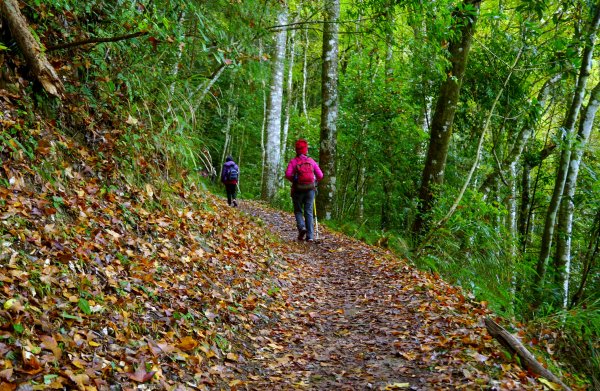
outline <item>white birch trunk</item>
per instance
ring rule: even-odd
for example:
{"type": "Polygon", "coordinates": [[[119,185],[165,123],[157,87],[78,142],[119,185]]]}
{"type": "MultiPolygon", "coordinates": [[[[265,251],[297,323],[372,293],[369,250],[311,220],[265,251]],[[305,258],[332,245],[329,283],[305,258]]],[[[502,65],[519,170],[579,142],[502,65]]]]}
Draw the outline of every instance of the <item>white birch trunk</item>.
{"type": "MultiPolygon", "coordinates": [[[[424,103],[421,108],[420,119],[419,117],[421,128],[425,133],[429,134],[432,115],[434,97],[428,93],[433,85],[433,81],[429,78],[421,81],[421,87],[423,90],[423,99],[424,103]]],[[[423,20],[420,25],[415,24],[412,29],[414,37],[418,41],[422,41],[427,35],[427,27],[425,21],[423,20]]],[[[424,157],[424,152],[420,146],[416,152],[419,156],[424,157]]],[[[435,66],[433,63],[433,59],[427,59],[429,67],[433,68],[435,66]]]]}
{"type": "MultiPolygon", "coordinates": [[[[275,53],[273,57],[273,70],[267,110],[266,141],[265,151],[264,178],[262,190],[262,199],[271,201],[276,194],[278,182],[278,171],[281,158],[281,124],[284,78],[284,73],[287,32],[285,28],[277,32],[276,39],[275,53]]],[[[279,26],[283,26],[287,24],[287,9],[283,8],[278,16],[277,22],[279,26]]]]}
{"type": "MultiPolygon", "coordinates": [[[[511,150],[503,160],[501,164],[498,164],[497,168],[484,179],[479,191],[483,193],[485,201],[490,190],[490,186],[495,180],[497,176],[502,175],[503,167],[519,160],[526,145],[534,131],[534,125],[522,127],[518,135],[514,138],[515,140],[511,150]]],[[[562,79],[563,74],[559,74],[546,81],[538,94],[538,104],[540,108],[545,109],[547,100],[553,87],[562,79]]]]}
{"type": "MultiPolygon", "coordinates": [[[[267,98],[265,90],[265,83],[263,79],[263,120],[261,130],[261,153],[262,163],[261,167],[265,167],[266,155],[265,137],[267,117],[267,98]]],[[[264,182],[265,173],[264,170],[261,170],[261,182],[260,184],[262,189],[264,182]]]]}
{"type": "MultiPolygon", "coordinates": [[[[263,109],[263,119],[261,129],[261,167],[265,166],[266,155],[265,140],[265,135],[267,116],[267,98],[265,90],[266,90],[266,84],[264,78],[262,81],[263,109]]],[[[262,40],[259,40],[259,58],[262,58],[263,54],[263,49],[262,40]]],[[[264,170],[261,170],[261,175],[260,188],[262,189],[264,182],[264,170]]]]}
{"type": "Polygon", "coordinates": [[[508,201],[508,212],[509,210],[507,226],[509,233],[510,242],[509,247],[510,288],[511,308],[511,313],[513,313],[514,307],[514,300],[516,292],[516,271],[515,264],[517,260],[518,251],[517,216],[517,193],[516,178],[517,176],[516,161],[513,161],[509,166],[509,178],[508,178],[510,189],[510,193],[508,201]]]}
{"type": "Polygon", "coordinates": [[[591,95],[590,100],[583,113],[580,121],[578,135],[572,151],[559,214],[557,229],[559,233],[557,241],[558,271],[559,282],[563,288],[563,307],[567,309],[569,294],[569,284],[571,264],[571,247],[572,231],[574,208],[574,199],[577,183],[578,174],[583,154],[593,126],[595,117],[600,103],[600,83],[594,87],[591,95]]]}
{"type": "Polygon", "coordinates": [[[359,192],[358,207],[358,218],[361,223],[364,221],[364,184],[366,176],[366,167],[363,165],[360,169],[359,183],[359,187],[358,192],[359,192]]]}
{"type": "Polygon", "coordinates": [[[564,190],[570,158],[571,150],[571,138],[583,100],[587,83],[592,65],[592,61],[597,32],[600,21],[600,6],[597,6],[586,37],[586,45],[582,56],[582,60],[576,87],[573,96],[572,102],[567,113],[564,124],[561,128],[561,136],[563,143],[560,161],[558,165],[555,184],[551,200],[546,215],[540,253],[536,270],[536,276],[534,285],[540,288],[543,286],[549,257],[551,250],[557,213],[559,208],[564,190]]]}
{"type": "Polygon", "coordinates": [[[184,28],[183,24],[185,19],[185,12],[182,12],[179,19],[180,37],[180,43],[178,48],[177,57],[175,62],[173,66],[172,73],[174,81],[173,81],[170,86],[171,100],[175,92],[175,79],[178,73],[179,68],[183,54],[184,46],[185,48],[184,39],[184,28]]]}
{"type": "MultiPolygon", "coordinates": [[[[391,212],[393,209],[392,202],[393,182],[386,178],[382,180],[383,198],[381,212],[381,228],[383,232],[388,229],[391,222],[391,212]]],[[[394,45],[393,28],[386,33],[386,48],[384,80],[385,91],[388,95],[391,91],[390,82],[393,76],[393,49],[394,45]]],[[[393,115],[389,112],[385,114],[385,122],[383,126],[383,131],[381,135],[383,139],[382,145],[384,145],[383,153],[388,157],[393,155],[393,143],[388,141],[388,138],[392,136],[393,131],[391,127],[392,119],[393,115]]],[[[393,159],[386,159],[386,164],[392,178],[395,176],[393,159]]],[[[388,12],[386,18],[389,24],[393,27],[395,19],[392,8],[388,12]]]]}
{"type": "Polygon", "coordinates": [[[304,31],[305,37],[305,41],[303,57],[303,73],[302,96],[302,101],[303,113],[306,119],[307,124],[309,124],[310,120],[308,115],[307,104],[306,94],[308,74],[307,59],[307,54],[310,42],[309,41],[308,29],[305,28],[304,31]]]}
{"type": "Polygon", "coordinates": [[[336,177],[335,166],[337,150],[337,129],[338,103],[338,38],[340,6],[339,0],[326,0],[326,22],[324,26],[322,57],[322,89],[320,148],[320,157],[319,162],[324,174],[323,180],[321,181],[317,204],[320,209],[318,214],[326,220],[332,219],[334,199],[336,192],[336,177]]]}
{"type": "MultiPolygon", "coordinates": [[[[234,115],[235,117],[235,107],[232,103],[228,103],[227,118],[225,127],[223,131],[225,135],[225,140],[222,154],[221,163],[224,163],[226,157],[231,151],[231,127],[233,120],[234,115]]],[[[233,92],[233,85],[231,89],[233,92]]]]}
{"type": "MultiPolygon", "coordinates": [[[[281,159],[281,166],[279,172],[282,172],[283,166],[285,163],[285,154],[289,129],[291,114],[293,91],[293,71],[295,56],[295,30],[292,30],[290,34],[290,42],[289,46],[290,50],[289,57],[287,81],[287,95],[285,115],[282,136],[281,155],[284,159],[281,159]]],[[[295,22],[299,21],[297,17],[294,21],[295,22]]],[[[279,177],[283,180],[283,176],[279,177]]]]}
{"type": "Polygon", "coordinates": [[[203,100],[205,96],[210,90],[215,83],[219,78],[225,69],[227,65],[223,64],[222,64],[213,76],[202,86],[200,86],[191,94],[190,98],[194,95],[201,89],[202,89],[202,91],[200,95],[196,101],[198,104],[203,100]]]}

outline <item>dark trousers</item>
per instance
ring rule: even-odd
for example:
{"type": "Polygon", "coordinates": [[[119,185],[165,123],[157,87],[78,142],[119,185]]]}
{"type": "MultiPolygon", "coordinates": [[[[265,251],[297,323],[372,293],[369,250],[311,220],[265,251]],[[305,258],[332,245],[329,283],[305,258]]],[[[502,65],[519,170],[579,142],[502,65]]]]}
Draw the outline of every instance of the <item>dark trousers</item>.
{"type": "Polygon", "coordinates": [[[315,190],[309,190],[305,191],[295,191],[292,195],[294,209],[294,213],[298,231],[306,230],[306,239],[313,239],[314,230],[313,223],[313,204],[315,196],[315,190]]]}
{"type": "Polygon", "coordinates": [[[234,206],[237,205],[236,198],[237,188],[237,184],[225,184],[225,185],[227,196],[228,205],[232,206],[232,201],[234,204],[234,206]]]}

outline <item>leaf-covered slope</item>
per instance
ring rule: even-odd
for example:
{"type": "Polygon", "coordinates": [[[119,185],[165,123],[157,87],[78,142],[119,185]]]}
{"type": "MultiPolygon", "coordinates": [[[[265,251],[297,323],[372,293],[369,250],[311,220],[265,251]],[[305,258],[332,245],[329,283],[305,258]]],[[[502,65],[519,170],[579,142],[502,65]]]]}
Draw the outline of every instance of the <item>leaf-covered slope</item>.
{"type": "Polygon", "coordinates": [[[30,384],[34,389],[64,388],[108,389],[110,385],[147,382],[155,389],[175,389],[176,385],[210,386],[221,380],[219,365],[232,365],[245,353],[242,337],[281,305],[277,275],[286,268],[277,245],[257,223],[227,209],[220,199],[176,183],[161,190],[149,184],[140,190],[130,186],[114,170],[115,161],[94,154],[52,129],[30,130],[8,140],[14,148],[2,148],[4,182],[0,187],[0,350],[5,359],[0,369],[0,389],[14,389],[18,385],[30,384]],[[35,157],[33,160],[25,155],[18,138],[29,131],[36,141],[35,157]]]}

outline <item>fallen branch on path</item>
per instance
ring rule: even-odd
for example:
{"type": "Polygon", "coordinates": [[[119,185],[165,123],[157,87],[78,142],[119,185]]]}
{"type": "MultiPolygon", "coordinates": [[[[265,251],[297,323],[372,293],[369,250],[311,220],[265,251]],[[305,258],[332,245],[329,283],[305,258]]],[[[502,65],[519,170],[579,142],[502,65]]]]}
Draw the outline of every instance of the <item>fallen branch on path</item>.
{"type": "Polygon", "coordinates": [[[535,359],[532,353],[530,353],[520,341],[506,330],[489,318],[485,318],[484,322],[489,333],[493,337],[502,345],[508,349],[512,354],[516,353],[521,360],[522,365],[529,369],[533,372],[549,380],[562,386],[566,390],[571,390],[567,385],[535,359]]]}

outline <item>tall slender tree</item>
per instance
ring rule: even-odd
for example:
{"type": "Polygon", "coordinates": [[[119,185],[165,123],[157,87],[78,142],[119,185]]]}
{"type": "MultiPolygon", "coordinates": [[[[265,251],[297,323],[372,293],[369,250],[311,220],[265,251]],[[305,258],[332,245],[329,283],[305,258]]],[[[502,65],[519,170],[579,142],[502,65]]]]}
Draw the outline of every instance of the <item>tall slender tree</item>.
{"type": "MultiPolygon", "coordinates": [[[[381,207],[381,229],[385,230],[390,228],[390,223],[391,219],[393,182],[389,178],[394,178],[394,159],[391,158],[394,152],[394,146],[391,140],[393,131],[392,126],[393,116],[389,107],[385,112],[382,136],[385,154],[387,157],[384,164],[386,164],[385,170],[389,170],[390,176],[386,175],[382,176],[383,201],[381,207]]],[[[386,18],[387,23],[386,30],[385,81],[384,79],[385,91],[388,96],[392,96],[391,91],[391,81],[393,78],[393,74],[394,35],[394,19],[393,7],[388,7],[386,18]]]]}
{"type": "Polygon", "coordinates": [[[583,257],[582,274],[579,286],[574,294],[571,302],[571,306],[574,306],[580,303],[584,298],[584,292],[588,286],[588,282],[593,276],[593,270],[599,259],[598,255],[600,252],[600,209],[598,209],[588,236],[589,240],[587,249],[583,257]]]}
{"type": "MultiPolygon", "coordinates": [[[[536,269],[537,273],[534,284],[539,291],[543,286],[548,262],[551,250],[557,213],[559,209],[569,166],[571,150],[571,140],[579,113],[584,97],[586,87],[591,71],[593,54],[597,32],[600,21],[600,1],[597,1],[593,9],[591,21],[588,25],[578,78],[571,102],[559,135],[562,141],[560,160],[557,167],[555,184],[550,202],[547,210],[542,238],[541,247],[536,269]]],[[[537,300],[539,305],[540,296],[537,300]]]]}
{"type": "Polygon", "coordinates": [[[302,107],[303,113],[307,123],[311,122],[310,121],[308,113],[307,104],[307,99],[306,95],[308,75],[308,51],[310,44],[308,32],[308,28],[304,28],[304,34],[305,40],[303,50],[303,71],[302,94],[302,107]]]}
{"type": "Polygon", "coordinates": [[[317,202],[319,210],[318,214],[327,220],[332,218],[336,188],[336,178],[335,165],[337,149],[338,84],[338,22],[340,11],[340,0],[325,0],[325,19],[322,50],[322,89],[320,147],[319,159],[324,175],[317,198],[317,202]]]}
{"type": "MultiPolygon", "coordinates": [[[[526,121],[514,139],[514,143],[511,149],[500,163],[496,165],[495,169],[486,176],[479,189],[486,197],[489,192],[493,183],[495,183],[497,178],[504,175],[503,171],[507,166],[510,170],[511,166],[519,161],[524,149],[534,132],[540,116],[536,114],[532,114],[532,121],[526,121]]],[[[563,74],[557,74],[546,81],[540,90],[537,97],[537,106],[535,110],[542,113],[546,108],[547,100],[556,84],[562,79],[563,74]]]]}
{"type": "Polygon", "coordinates": [[[269,201],[273,199],[277,191],[281,153],[281,127],[284,81],[284,75],[287,32],[286,28],[284,27],[287,23],[287,8],[285,7],[280,10],[277,20],[278,26],[280,26],[276,36],[275,52],[273,58],[273,67],[269,98],[267,104],[267,114],[266,137],[264,171],[264,178],[261,195],[263,199],[269,201]]]}
{"type": "MultiPolygon", "coordinates": [[[[282,131],[281,154],[284,158],[286,149],[289,130],[291,116],[293,95],[293,73],[294,66],[296,45],[295,34],[296,30],[292,29],[290,33],[289,42],[289,52],[288,71],[286,85],[286,93],[287,95],[285,111],[285,117],[282,131]]],[[[283,158],[281,160],[281,169],[285,169],[284,165],[285,163],[283,158]]],[[[297,23],[299,19],[299,14],[294,19],[294,23],[297,23]]],[[[284,180],[283,176],[281,180],[284,180]]]]}
{"type": "Polygon", "coordinates": [[[459,97],[462,82],[465,72],[470,49],[481,0],[464,0],[461,6],[456,9],[453,14],[453,27],[455,38],[450,42],[448,50],[449,54],[450,66],[446,80],[441,85],[432,121],[428,149],[419,192],[419,211],[413,226],[414,233],[422,233],[427,225],[427,215],[432,208],[437,187],[443,184],[447,157],[452,133],[452,127],[459,97]]]}
{"type": "Polygon", "coordinates": [[[573,217],[575,204],[574,199],[578,175],[582,157],[592,129],[598,108],[600,104],[600,83],[597,83],[592,92],[589,101],[582,114],[579,124],[579,128],[570,158],[568,170],[564,187],[562,200],[558,216],[557,229],[558,233],[557,238],[557,263],[558,269],[556,275],[558,278],[558,284],[563,287],[563,307],[566,308],[568,304],[569,292],[569,281],[571,265],[571,250],[573,217]]]}

